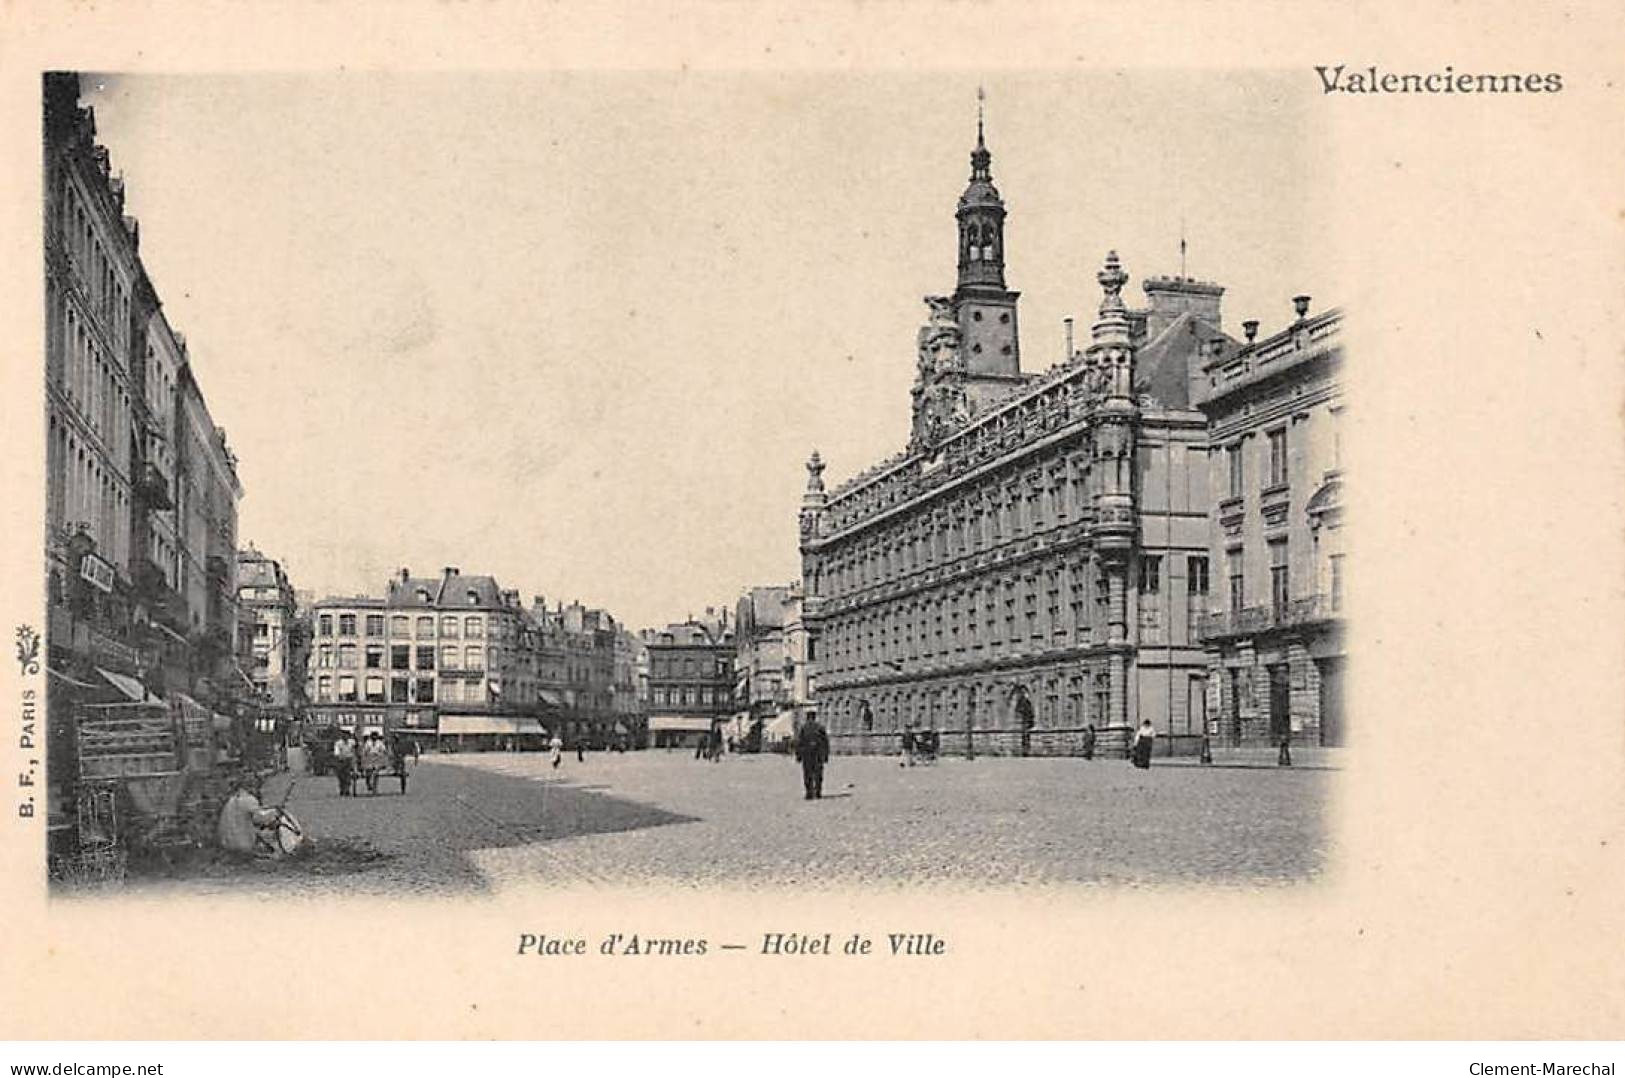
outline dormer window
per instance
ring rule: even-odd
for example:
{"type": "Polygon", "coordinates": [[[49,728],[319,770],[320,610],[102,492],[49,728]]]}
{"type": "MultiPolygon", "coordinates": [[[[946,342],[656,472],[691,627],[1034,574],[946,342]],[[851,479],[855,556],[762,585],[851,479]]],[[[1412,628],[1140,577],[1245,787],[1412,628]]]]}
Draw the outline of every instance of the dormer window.
{"type": "Polygon", "coordinates": [[[416,588],[416,598],[421,602],[427,603],[430,597],[427,589],[422,587],[416,588]]]}
{"type": "Polygon", "coordinates": [[[468,603],[474,605],[478,603],[479,599],[477,591],[470,588],[466,593],[468,603]]]}

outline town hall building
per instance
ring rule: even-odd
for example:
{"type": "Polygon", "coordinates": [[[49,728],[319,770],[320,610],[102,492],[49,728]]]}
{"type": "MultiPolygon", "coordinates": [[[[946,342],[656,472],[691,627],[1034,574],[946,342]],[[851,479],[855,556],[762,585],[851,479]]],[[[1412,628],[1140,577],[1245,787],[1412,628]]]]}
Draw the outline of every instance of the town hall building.
{"type": "Polygon", "coordinates": [[[1217,722],[1217,697],[1202,636],[1214,579],[1208,420],[1198,405],[1210,382],[1207,368],[1244,348],[1221,328],[1222,286],[1181,276],[1144,279],[1145,307],[1130,307],[1122,291],[1130,278],[1113,251],[1096,275],[1101,297],[1088,341],[1041,374],[1022,371],[1017,317],[1019,294],[1007,286],[1006,212],[979,122],[970,178],[957,206],[958,274],[952,294],[926,298],[927,322],[918,332],[909,444],[897,454],[826,490],[821,455],[812,453],[800,520],[805,624],[819,660],[815,706],[837,752],[895,752],[905,727],[935,730],[944,753],[1045,755],[1078,753],[1091,726],[1100,752],[1120,750],[1141,720],[1149,718],[1174,751],[1192,751],[1217,722]]]}

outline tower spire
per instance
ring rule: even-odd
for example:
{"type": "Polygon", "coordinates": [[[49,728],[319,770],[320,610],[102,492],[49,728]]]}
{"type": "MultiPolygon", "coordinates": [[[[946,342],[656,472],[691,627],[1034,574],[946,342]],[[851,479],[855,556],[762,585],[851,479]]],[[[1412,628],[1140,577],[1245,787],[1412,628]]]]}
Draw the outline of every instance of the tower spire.
{"type": "Polygon", "coordinates": [[[970,178],[972,183],[979,182],[991,184],[990,162],[991,155],[986,146],[984,128],[984,113],[985,91],[983,87],[978,85],[977,139],[976,146],[971,155],[972,173],[970,178]]]}
{"type": "Polygon", "coordinates": [[[977,379],[990,379],[981,389],[989,391],[995,381],[1020,377],[1016,316],[1016,293],[1005,287],[1005,205],[991,176],[991,156],[986,139],[985,109],[986,89],[977,85],[977,130],[970,178],[958,202],[956,217],[958,228],[958,279],[951,306],[959,325],[962,347],[960,355],[975,396],[977,379]]]}

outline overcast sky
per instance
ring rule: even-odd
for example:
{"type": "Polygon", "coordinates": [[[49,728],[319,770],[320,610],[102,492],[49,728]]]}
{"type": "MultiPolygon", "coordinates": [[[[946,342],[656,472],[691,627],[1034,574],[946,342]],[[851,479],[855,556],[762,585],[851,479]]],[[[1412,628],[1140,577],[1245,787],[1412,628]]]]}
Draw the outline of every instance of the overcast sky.
{"type": "Polygon", "coordinates": [[[1318,136],[1303,123],[1309,87],[1301,76],[1134,72],[1048,78],[1027,75],[371,74],[206,77],[86,76],[85,93],[141,225],[142,253],[172,322],[185,335],[212,412],[241,459],[241,539],[283,560],[299,589],[375,593],[397,567],[489,573],[525,594],[603,606],[635,628],[732,602],[744,587],[798,578],[796,517],[809,451],[819,448],[836,483],[904,443],[922,295],[951,292],[955,273],[954,204],[967,179],[979,81],[985,83],[994,177],[1007,203],[1007,283],[1019,291],[1024,368],[1038,371],[1060,358],[1063,317],[1077,316],[1081,340],[1100,296],[1092,277],[1108,247],[1121,252],[1135,303],[1143,276],[1178,272],[1182,221],[1190,275],[1223,283],[1226,329],[1255,316],[1268,332],[1287,321],[1295,292],[1333,305],[1318,136]]]}

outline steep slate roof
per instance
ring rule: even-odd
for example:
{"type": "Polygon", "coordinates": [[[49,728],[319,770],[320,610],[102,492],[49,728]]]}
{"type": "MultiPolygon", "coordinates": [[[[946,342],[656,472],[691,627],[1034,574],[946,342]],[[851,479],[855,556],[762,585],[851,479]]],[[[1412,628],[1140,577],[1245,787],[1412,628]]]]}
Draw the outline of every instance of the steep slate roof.
{"type": "Polygon", "coordinates": [[[474,609],[504,608],[500,587],[492,576],[460,573],[432,577],[393,577],[390,582],[387,600],[390,607],[427,608],[438,606],[467,606],[474,609]],[[419,589],[427,592],[428,600],[419,599],[419,589]],[[468,591],[475,592],[475,601],[467,602],[468,591]]]}
{"type": "Polygon", "coordinates": [[[1182,312],[1156,337],[1141,344],[1136,353],[1135,393],[1147,394],[1167,408],[1187,410],[1194,406],[1191,393],[1191,373],[1200,370],[1204,348],[1210,340],[1224,341],[1226,350],[1238,347],[1239,343],[1212,324],[1188,312],[1182,312]]]}

